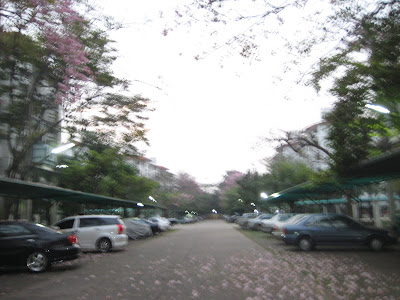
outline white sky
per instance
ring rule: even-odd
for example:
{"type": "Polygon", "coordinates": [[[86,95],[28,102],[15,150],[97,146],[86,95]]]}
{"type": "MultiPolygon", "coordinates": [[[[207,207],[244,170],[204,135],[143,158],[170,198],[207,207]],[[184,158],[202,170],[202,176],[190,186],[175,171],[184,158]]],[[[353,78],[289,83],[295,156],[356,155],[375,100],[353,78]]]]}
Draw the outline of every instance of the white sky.
{"type": "Polygon", "coordinates": [[[222,43],[224,36],[228,38],[233,34],[228,30],[236,28],[226,28],[216,37],[208,35],[210,28],[199,26],[173,28],[166,37],[161,32],[173,23],[167,16],[174,16],[167,9],[174,11],[174,4],[181,1],[155,0],[151,1],[123,0],[97,0],[104,8],[105,13],[130,25],[126,28],[111,34],[111,38],[115,40],[119,58],[115,65],[115,74],[133,81],[132,92],[151,99],[156,110],[149,115],[148,128],[148,137],[152,146],[146,149],[146,157],[155,158],[158,164],[168,168],[172,173],[186,172],[192,175],[201,183],[219,183],[227,170],[236,170],[245,172],[249,169],[265,171],[260,165],[260,160],[272,154],[272,149],[256,146],[260,138],[268,135],[271,130],[300,130],[321,120],[321,109],[328,107],[333,99],[326,96],[317,95],[312,88],[295,85],[289,73],[282,73],[283,63],[287,58],[279,42],[269,42],[267,48],[276,52],[274,56],[264,55],[257,61],[224,55],[227,49],[222,48],[203,59],[197,60],[193,56],[210,50],[212,42],[222,43]],[[276,75],[283,76],[284,80],[278,81],[274,79],[276,75]],[[164,17],[160,19],[160,11],[164,12],[164,17]]]}

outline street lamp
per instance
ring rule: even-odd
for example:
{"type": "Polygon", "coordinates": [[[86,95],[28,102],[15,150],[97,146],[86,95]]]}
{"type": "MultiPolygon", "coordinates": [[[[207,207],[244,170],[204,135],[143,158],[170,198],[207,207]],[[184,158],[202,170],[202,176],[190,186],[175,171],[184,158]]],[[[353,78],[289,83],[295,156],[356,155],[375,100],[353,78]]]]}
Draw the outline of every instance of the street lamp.
{"type": "Polygon", "coordinates": [[[389,114],[390,112],[391,111],[386,108],[382,106],[378,105],[370,104],[366,104],[365,107],[366,107],[373,110],[386,114],[389,114]]]}
{"type": "Polygon", "coordinates": [[[67,143],[69,144],[62,145],[51,150],[51,153],[56,154],[60,153],[69,149],[75,146],[75,144],[73,143],[67,143]]]}

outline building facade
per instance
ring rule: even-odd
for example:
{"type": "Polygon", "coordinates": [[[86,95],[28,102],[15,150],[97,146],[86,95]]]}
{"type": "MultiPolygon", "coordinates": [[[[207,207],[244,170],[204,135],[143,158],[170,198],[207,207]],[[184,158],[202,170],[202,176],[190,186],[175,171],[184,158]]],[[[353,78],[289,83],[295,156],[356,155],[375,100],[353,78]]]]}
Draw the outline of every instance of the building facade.
{"type": "Polygon", "coordinates": [[[168,169],[162,166],[157,165],[155,160],[147,158],[143,156],[125,156],[125,162],[129,165],[133,166],[137,168],[140,176],[145,177],[151,180],[158,182],[163,188],[168,189],[173,187],[174,174],[170,173],[168,169]]]}
{"type": "MultiPolygon", "coordinates": [[[[325,170],[329,168],[328,159],[327,154],[313,146],[307,144],[300,139],[290,145],[286,144],[282,145],[276,149],[278,153],[282,155],[283,157],[300,161],[308,165],[312,169],[316,171],[325,170]]],[[[308,140],[314,144],[318,145],[322,148],[330,150],[327,144],[327,138],[329,122],[323,121],[312,125],[299,132],[298,135],[304,137],[304,140],[308,140]]]]}

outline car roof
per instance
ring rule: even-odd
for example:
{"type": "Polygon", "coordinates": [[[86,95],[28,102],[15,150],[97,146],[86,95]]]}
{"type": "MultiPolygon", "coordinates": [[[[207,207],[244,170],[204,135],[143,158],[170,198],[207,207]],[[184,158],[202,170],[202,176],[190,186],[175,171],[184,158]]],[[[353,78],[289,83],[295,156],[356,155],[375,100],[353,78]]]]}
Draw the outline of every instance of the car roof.
{"type": "Polygon", "coordinates": [[[78,216],[73,216],[65,218],[65,219],[72,218],[87,218],[96,217],[109,218],[107,217],[114,218],[120,218],[120,216],[118,215],[76,215],[78,216]]]}

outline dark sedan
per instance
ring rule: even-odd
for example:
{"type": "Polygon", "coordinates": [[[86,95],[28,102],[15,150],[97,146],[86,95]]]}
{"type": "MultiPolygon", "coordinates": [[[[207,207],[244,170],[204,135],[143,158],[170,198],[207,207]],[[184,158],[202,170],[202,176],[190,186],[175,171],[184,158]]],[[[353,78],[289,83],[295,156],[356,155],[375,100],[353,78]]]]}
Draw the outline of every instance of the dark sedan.
{"type": "Polygon", "coordinates": [[[390,235],[388,231],[382,229],[367,227],[346,216],[337,214],[312,214],[303,218],[295,224],[286,225],[283,230],[283,239],[286,244],[294,245],[298,245],[301,250],[307,251],[311,250],[314,246],[321,245],[366,245],[375,251],[379,251],[386,245],[396,243],[396,239],[390,235]]]}
{"type": "Polygon", "coordinates": [[[77,259],[80,253],[80,249],[77,243],[77,237],[73,234],[65,234],[44,226],[38,224],[34,224],[26,222],[12,221],[2,221],[0,224],[0,267],[5,267],[26,266],[30,270],[36,272],[44,271],[48,266],[55,262],[77,259]]]}

